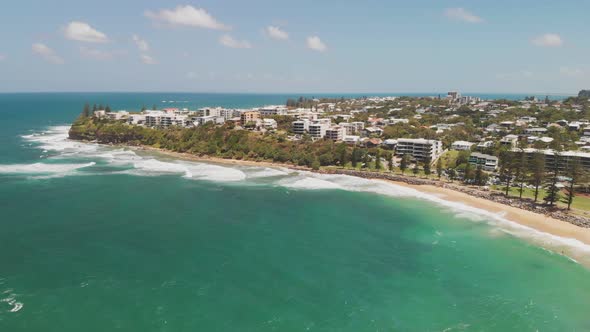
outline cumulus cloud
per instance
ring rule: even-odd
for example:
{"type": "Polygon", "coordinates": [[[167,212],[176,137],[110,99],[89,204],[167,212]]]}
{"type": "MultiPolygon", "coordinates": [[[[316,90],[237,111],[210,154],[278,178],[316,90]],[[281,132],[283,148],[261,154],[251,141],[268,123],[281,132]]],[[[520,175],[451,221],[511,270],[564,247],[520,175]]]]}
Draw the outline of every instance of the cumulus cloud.
{"type": "Polygon", "coordinates": [[[132,38],[135,43],[137,47],[141,52],[145,52],[149,51],[149,44],[143,39],[138,36],[139,35],[134,34],[132,37],[132,38]]]}
{"type": "Polygon", "coordinates": [[[151,65],[156,64],[157,64],[157,61],[151,56],[145,54],[141,54],[140,57],[141,61],[145,64],[151,65]]]}
{"type": "Polygon", "coordinates": [[[308,48],[316,51],[323,52],[327,50],[327,47],[325,43],[317,36],[311,36],[307,38],[307,46],[308,48]]]}
{"type": "Polygon", "coordinates": [[[585,71],[581,68],[574,68],[565,66],[561,66],[563,67],[560,67],[560,73],[561,75],[573,78],[577,78],[582,77],[585,75],[585,71]]]}
{"type": "Polygon", "coordinates": [[[267,35],[272,38],[278,40],[285,40],[289,39],[289,36],[287,32],[275,26],[267,26],[266,31],[267,35]]]}
{"type": "Polygon", "coordinates": [[[76,21],[72,21],[66,26],[64,30],[64,34],[66,38],[71,40],[87,42],[94,43],[104,43],[109,41],[108,37],[103,33],[93,28],[88,24],[84,22],[76,21]]]}
{"type": "Polygon", "coordinates": [[[171,25],[184,26],[188,26],[219,30],[229,30],[230,27],[218,21],[205,10],[201,8],[196,8],[189,5],[179,6],[173,9],[163,9],[156,12],[148,11],[145,12],[145,16],[155,21],[171,25]]]}
{"type": "Polygon", "coordinates": [[[248,41],[244,40],[237,40],[235,39],[231,36],[227,34],[224,35],[219,38],[220,45],[221,44],[227,47],[234,48],[243,48],[247,49],[252,48],[251,44],[248,41]]]}
{"type": "Polygon", "coordinates": [[[46,45],[41,43],[36,43],[32,45],[32,49],[33,53],[38,55],[48,62],[55,64],[63,64],[66,62],[58,55],[57,55],[55,51],[50,48],[46,45]]]}
{"type": "Polygon", "coordinates": [[[559,34],[551,33],[548,33],[541,35],[534,38],[531,41],[533,45],[541,47],[559,47],[563,45],[563,41],[560,35],[559,34]]]}
{"type": "Polygon", "coordinates": [[[469,11],[463,8],[447,8],[444,12],[444,14],[447,18],[459,21],[461,21],[469,23],[482,23],[484,20],[480,17],[469,11]]]}

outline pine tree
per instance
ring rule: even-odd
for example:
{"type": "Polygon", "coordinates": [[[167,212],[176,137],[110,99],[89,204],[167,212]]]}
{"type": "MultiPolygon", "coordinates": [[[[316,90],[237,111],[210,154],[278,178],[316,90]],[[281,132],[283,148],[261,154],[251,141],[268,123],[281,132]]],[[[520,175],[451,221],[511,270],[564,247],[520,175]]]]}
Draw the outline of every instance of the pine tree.
{"type": "Polygon", "coordinates": [[[388,168],[390,172],[393,172],[394,168],[393,156],[394,155],[390,154],[388,156],[388,168]]]}
{"type": "Polygon", "coordinates": [[[375,157],[375,169],[380,170],[382,168],[381,161],[381,154],[380,149],[377,149],[375,157]]]}
{"type": "Polygon", "coordinates": [[[514,174],[514,165],[511,152],[507,151],[503,151],[500,156],[500,178],[504,185],[505,196],[508,197],[512,182],[514,174]]]}
{"type": "Polygon", "coordinates": [[[410,156],[406,154],[404,156],[403,154],[400,164],[400,169],[402,172],[403,175],[409,166],[410,156]]]}
{"type": "Polygon", "coordinates": [[[105,112],[110,113],[111,111],[111,109],[109,105],[108,104],[105,108],[105,112]]]}
{"type": "Polygon", "coordinates": [[[524,185],[526,181],[527,177],[527,164],[526,155],[523,149],[521,147],[518,152],[514,156],[513,160],[515,172],[515,182],[518,183],[519,199],[523,200],[522,197],[524,190],[524,185]]]}
{"type": "Polygon", "coordinates": [[[530,169],[530,183],[535,187],[534,196],[534,202],[537,202],[538,199],[539,189],[543,183],[545,175],[545,154],[538,152],[533,155],[532,161],[529,165],[530,169]]]}
{"type": "Polygon", "coordinates": [[[439,179],[440,180],[442,176],[443,170],[442,159],[440,158],[438,158],[436,166],[436,172],[439,179]]]}
{"type": "Polygon", "coordinates": [[[351,161],[352,167],[355,168],[357,167],[357,164],[359,160],[358,156],[359,152],[359,149],[355,147],[354,147],[352,152],[351,161]]]}
{"type": "Polygon", "coordinates": [[[475,172],[475,184],[478,186],[482,186],[483,184],[483,179],[484,175],[483,173],[482,166],[480,165],[478,165],[475,172]]]}
{"type": "Polygon", "coordinates": [[[87,102],[84,106],[83,111],[83,113],[82,113],[84,117],[90,117],[91,113],[90,112],[90,107],[88,103],[87,102]]]}
{"type": "Polygon", "coordinates": [[[417,162],[416,161],[412,170],[412,172],[414,175],[415,177],[418,174],[420,169],[419,168],[419,163],[417,162]]]}
{"type": "Polygon", "coordinates": [[[544,197],[544,201],[551,206],[553,206],[559,200],[560,196],[560,190],[558,184],[560,173],[559,167],[561,160],[559,152],[555,150],[554,155],[554,159],[553,164],[550,165],[550,169],[546,178],[546,196],[544,197]]]}
{"type": "Polygon", "coordinates": [[[424,161],[423,167],[424,173],[426,176],[427,178],[431,173],[431,160],[429,157],[428,159],[424,161]]]}

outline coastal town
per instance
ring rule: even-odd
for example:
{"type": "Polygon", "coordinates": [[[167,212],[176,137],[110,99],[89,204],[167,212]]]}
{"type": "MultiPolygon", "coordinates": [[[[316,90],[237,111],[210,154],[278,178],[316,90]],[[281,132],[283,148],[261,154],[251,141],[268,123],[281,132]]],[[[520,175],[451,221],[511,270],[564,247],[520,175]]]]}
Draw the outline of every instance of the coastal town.
{"type": "MultiPolygon", "coordinates": [[[[135,128],[143,128],[162,132],[216,127],[215,131],[248,133],[263,140],[270,137],[284,145],[270,153],[258,153],[256,148],[244,148],[238,153],[228,154],[233,148],[216,146],[191,152],[234,159],[262,159],[290,163],[315,169],[342,168],[352,170],[379,172],[410,171],[416,177],[455,180],[487,190],[502,190],[506,196],[512,193],[520,198],[530,198],[553,207],[562,202],[570,209],[577,193],[586,192],[586,174],[590,169],[590,98],[587,91],[581,91],[579,96],[560,100],[532,96],[519,100],[496,99],[488,100],[473,96],[464,96],[454,90],[443,96],[421,97],[306,98],[290,99],[283,105],[274,105],[244,109],[209,107],[196,109],[168,107],[148,109],[144,107],[138,112],[121,110],[112,112],[109,107],[86,105],[82,115],[100,122],[109,121],[135,128]],[[284,146],[289,143],[298,147],[318,145],[323,147],[316,151],[310,151],[308,156],[282,156],[283,153],[296,154],[284,146]]],[[[104,143],[128,143],[134,139],[111,137],[107,138],[93,137],[104,143]]],[[[173,146],[170,150],[181,150],[173,146]]]]}

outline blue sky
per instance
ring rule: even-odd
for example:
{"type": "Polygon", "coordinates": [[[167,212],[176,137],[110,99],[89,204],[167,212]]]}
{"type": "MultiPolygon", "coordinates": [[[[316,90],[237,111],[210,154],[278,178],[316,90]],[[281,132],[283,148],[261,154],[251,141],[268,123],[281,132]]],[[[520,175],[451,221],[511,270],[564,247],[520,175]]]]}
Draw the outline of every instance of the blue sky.
{"type": "Polygon", "coordinates": [[[590,2],[573,0],[561,1],[465,1],[421,0],[413,1],[373,0],[357,1],[309,0],[287,1],[256,0],[248,1],[211,0],[177,2],[156,0],[94,1],[61,1],[5,0],[0,11],[0,92],[27,91],[178,91],[201,92],[436,92],[458,89],[465,92],[574,93],[583,88],[590,88],[590,25],[586,17],[590,10],[590,2]]]}

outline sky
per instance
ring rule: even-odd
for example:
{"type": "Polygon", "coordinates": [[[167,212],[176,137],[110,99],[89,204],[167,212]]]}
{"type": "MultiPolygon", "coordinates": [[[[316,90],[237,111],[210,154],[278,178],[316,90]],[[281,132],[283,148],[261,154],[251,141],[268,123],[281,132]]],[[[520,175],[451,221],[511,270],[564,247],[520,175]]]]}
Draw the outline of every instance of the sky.
{"type": "Polygon", "coordinates": [[[362,93],[443,92],[453,90],[488,93],[540,93],[575,94],[579,89],[590,88],[590,25],[586,16],[590,11],[589,0],[496,0],[462,1],[428,0],[401,1],[393,0],[288,0],[194,0],[175,1],[153,0],[96,1],[64,0],[3,0],[0,13],[0,92],[104,91],[306,93],[362,93]]]}

